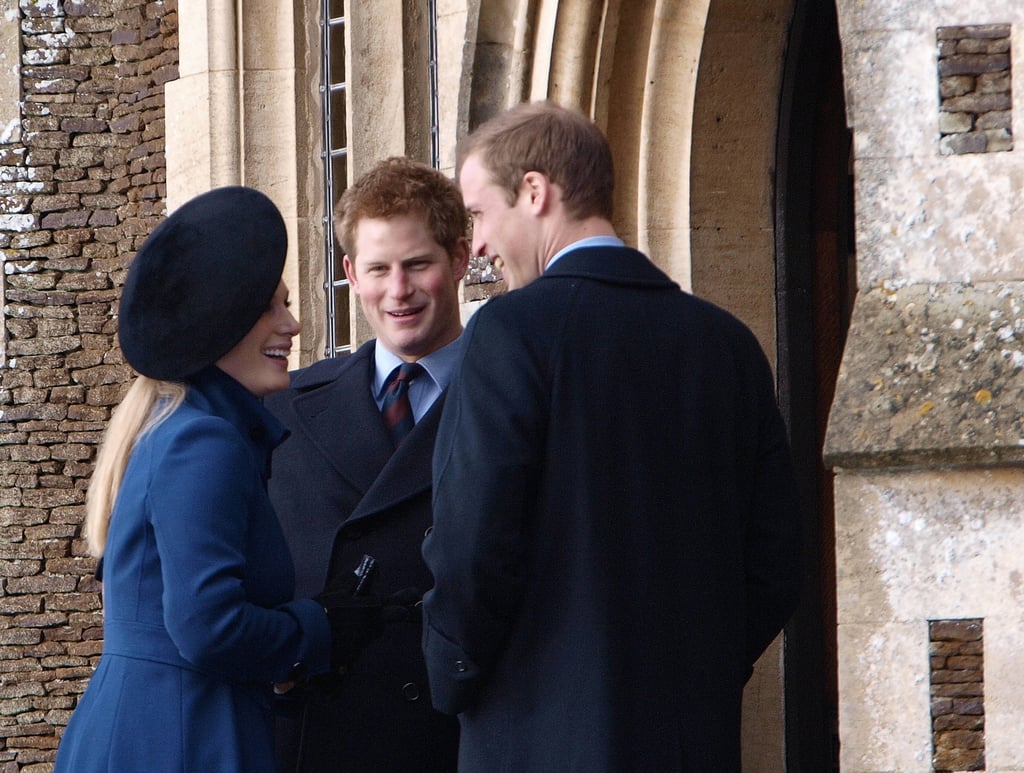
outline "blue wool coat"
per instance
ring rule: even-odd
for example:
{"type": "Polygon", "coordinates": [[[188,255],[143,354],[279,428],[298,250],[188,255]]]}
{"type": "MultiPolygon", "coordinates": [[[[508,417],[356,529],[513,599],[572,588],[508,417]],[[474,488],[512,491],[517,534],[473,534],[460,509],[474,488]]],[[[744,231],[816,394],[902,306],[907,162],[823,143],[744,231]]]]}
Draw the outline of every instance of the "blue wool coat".
{"type": "Polygon", "coordinates": [[[438,708],[461,715],[460,773],[648,773],[739,773],[742,688],[754,662],[795,609],[800,581],[800,520],[785,428],[776,405],[771,371],[752,333],[729,314],[682,291],[640,253],[626,248],[586,248],[569,252],[532,284],[490,301],[474,315],[463,336],[463,360],[449,389],[435,447],[434,526],[423,551],[436,583],[424,600],[424,644],[433,700],[438,708]]]}
{"type": "Polygon", "coordinates": [[[104,649],[101,661],[61,740],[55,769],[56,773],[177,772],[257,773],[275,770],[272,735],[272,682],[286,680],[295,663],[304,663],[310,674],[328,670],[330,631],[324,610],[313,600],[292,601],[294,566],[265,489],[271,451],[287,433],[245,388],[213,366],[189,381],[186,401],[157,428],[143,435],[131,455],[112,516],[104,559],[104,649]]]}

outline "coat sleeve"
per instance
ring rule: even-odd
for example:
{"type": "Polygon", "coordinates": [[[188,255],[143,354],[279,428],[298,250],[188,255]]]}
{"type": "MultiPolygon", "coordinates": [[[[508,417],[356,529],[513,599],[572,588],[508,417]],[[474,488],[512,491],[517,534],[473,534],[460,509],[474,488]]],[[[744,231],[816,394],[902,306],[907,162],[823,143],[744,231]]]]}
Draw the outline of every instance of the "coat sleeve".
{"type": "Polygon", "coordinates": [[[463,335],[461,365],[449,387],[434,452],[434,527],[424,544],[423,555],[434,577],[434,588],[425,595],[423,643],[434,706],[444,713],[458,713],[471,706],[490,673],[521,602],[523,587],[524,528],[535,494],[542,456],[549,397],[544,382],[542,359],[518,338],[515,326],[495,313],[500,304],[494,299],[474,316],[463,335]]]}
{"type": "Polygon", "coordinates": [[[798,605],[802,576],[802,548],[800,506],[787,431],[778,407],[771,369],[758,344],[749,332],[745,331],[748,365],[744,370],[750,377],[747,399],[754,409],[756,431],[753,462],[746,499],[744,554],[746,598],[746,651],[750,668],[783,627],[798,605]]]}
{"type": "Polygon", "coordinates": [[[243,681],[286,681],[294,664],[303,663],[310,674],[327,670],[329,663],[330,629],[322,606],[309,599],[263,607],[251,601],[248,584],[253,576],[266,572],[262,583],[287,582],[279,597],[283,600],[291,597],[292,572],[275,576],[270,568],[249,566],[254,546],[269,552],[288,551],[282,536],[279,545],[259,543],[280,536],[278,527],[259,533],[258,518],[273,518],[250,453],[234,428],[213,417],[188,422],[175,436],[159,459],[154,460],[148,507],[161,563],[164,625],[182,656],[197,667],[243,681]]]}

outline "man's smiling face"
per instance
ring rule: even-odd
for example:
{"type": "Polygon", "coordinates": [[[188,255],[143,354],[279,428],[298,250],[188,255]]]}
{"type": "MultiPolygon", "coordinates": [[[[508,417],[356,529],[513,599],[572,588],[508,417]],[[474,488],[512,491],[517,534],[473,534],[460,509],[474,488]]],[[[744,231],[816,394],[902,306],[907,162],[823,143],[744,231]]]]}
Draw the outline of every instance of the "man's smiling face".
{"type": "Polygon", "coordinates": [[[359,221],[355,238],[356,255],[343,258],[346,276],[361,302],[364,313],[378,340],[388,349],[406,361],[416,361],[456,339],[461,331],[458,292],[458,285],[467,270],[469,249],[466,240],[460,240],[453,256],[434,240],[423,215],[405,214],[386,219],[370,218],[359,221]]]}

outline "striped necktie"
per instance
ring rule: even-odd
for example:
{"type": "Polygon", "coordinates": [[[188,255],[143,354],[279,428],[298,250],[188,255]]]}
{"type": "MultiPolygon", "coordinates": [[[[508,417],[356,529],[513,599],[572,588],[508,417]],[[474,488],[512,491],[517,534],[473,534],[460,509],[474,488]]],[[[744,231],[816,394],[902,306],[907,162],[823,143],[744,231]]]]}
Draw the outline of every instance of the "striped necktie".
{"type": "Polygon", "coordinates": [[[419,363],[403,363],[391,372],[385,382],[381,408],[382,414],[396,448],[400,445],[414,425],[414,419],[408,395],[409,383],[425,371],[419,363]]]}

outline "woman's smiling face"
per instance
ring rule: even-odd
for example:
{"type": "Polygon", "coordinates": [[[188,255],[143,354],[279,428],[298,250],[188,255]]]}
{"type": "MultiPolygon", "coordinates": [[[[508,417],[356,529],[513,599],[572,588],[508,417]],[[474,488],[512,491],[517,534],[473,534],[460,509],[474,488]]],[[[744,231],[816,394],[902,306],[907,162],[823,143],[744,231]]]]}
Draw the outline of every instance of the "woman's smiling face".
{"type": "Polygon", "coordinates": [[[244,338],[224,356],[217,361],[216,365],[258,397],[263,397],[273,392],[287,388],[290,382],[288,370],[288,356],[291,350],[292,338],[299,333],[299,324],[289,309],[288,290],[282,279],[267,308],[244,338]]]}

